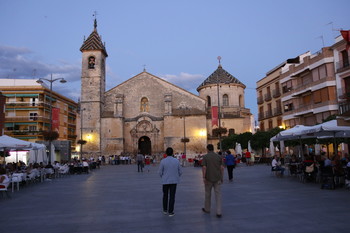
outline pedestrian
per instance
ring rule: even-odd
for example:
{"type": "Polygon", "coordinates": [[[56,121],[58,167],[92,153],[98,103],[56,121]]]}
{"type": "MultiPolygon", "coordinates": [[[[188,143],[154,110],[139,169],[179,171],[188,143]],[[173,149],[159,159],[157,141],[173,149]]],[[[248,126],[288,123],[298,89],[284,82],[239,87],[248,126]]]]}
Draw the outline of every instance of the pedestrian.
{"type": "Polygon", "coordinates": [[[151,160],[150,156],[147,155],[145,158],[145,169],[149,172],[150,172],[150,168],[151,160]]]}
{"type": "Polygon", "coordinates": [[[202,166],[202,172],[203,180],[205,188],[205,197],[204,208],[201,210],[206,213],[210,213],[211,205],[211,191],[213,187],[214,189],[216,204],[216,215],[218,218],[222,217],[221,190],[221,185],[223,181],[223,173],[224,169],[222,157],[214,152],[214,147],[212,144],[208,144],[207,147],[208,153],[203,157],[202,166]]]}
{"type": "Polygon", "coordinates": [[[231,183],[233,180],[233,170],[236,164],[235,158],[228,149],[227,151],[227,155],[225,157],[225,162],[227,169],[229,180],[231,183]]]}
{"type": "Polygon", "coordinates": [[[182,175],[182,170],[180,164],[180,163],[177,159],[173,157],[173,149],[170,147],[166,149],[166,153],[167,157],[161,160],[159,170],[158,172],[160,176],[162,181],[163,199],[163,214],[168,214],[170,218],[171,217],[175,215],[174,212],[175,197],[177,184],[180,180],[180,176],[182,175]]]}
{"type": "Polygon", "coordinates": [[[139,173],[140,171],[143,172],[143,166],[144,158],[143,154],[139,153],[138,153],[136,157],[137,164],[138,170],[139,173]]]}

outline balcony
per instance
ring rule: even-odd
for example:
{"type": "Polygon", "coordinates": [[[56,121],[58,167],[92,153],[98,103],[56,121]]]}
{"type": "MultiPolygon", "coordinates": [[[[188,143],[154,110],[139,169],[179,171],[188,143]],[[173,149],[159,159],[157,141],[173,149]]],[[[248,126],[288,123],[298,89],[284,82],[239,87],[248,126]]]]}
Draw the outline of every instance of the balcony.
{"type": "Polygon", "coordinates": [[[265,117],[263,112],[259,113],[258,114],[258,119],[259,121],[264,119],[265,117]]]}
{"type": "Polygon", "coordinates": [[[269,110],[265,112],[265,118],[270,118],[274,115],[272,115],[272,110],[269,110]]]}
{"type": "Polygon", "coordinates": [[[281,93],[279,89],[275,89],[274,91],[273,89],[273,98],[277,98],[281,96],[281,93]]]}
{"type": "Polygon", "coordinates": [[[276,116],[283,114],[282,113],[282,108],[280,107],[276,108],[274,108],[273,115],[276,116]]]}
{"type": "Polygon", "coordinates": [[[49,117],[37,116],[18,116],[8,117],[9,116],[5,117],[5,122],[9,122],[7,123],[14,122],[29,122],[33,121],[38,122],[44,122],[49,123],[50,121],[49,117]]]}
{"type": "Polygon", "coordinates": [[[27,135],[33,136],[31,135],[42,137],[43,131],[39,131],[23,130],[5,130],[5,134],[8,135],[19,136],[17,135],[25,136],[29,136],[27,135]]]}
{"type": "Polygon", "coordinates": [[[350,69],[350,62],[349,64],[350,56],[349,58],[344,60],[340,60],[339,62],[336,62],[336,69],[337,73],[343,72],[344,71],[350,69]]]}
{"type": "Polygon", "coordinates": [[[272,98],[270,93],[268,93],[264,95],[264,100],[266,101],[270,101],[272,98]]]}
{"type": "Polygon", "coordinates": [[[350,102],[342,102],[344,103],[339,103],[339,115],[344,116],[345,116],[349,117],[350,115],[350,102]]]}
{"type": "Polygon", "coordinates": [[[263,104],[264,101],[262,96],[259,96],[257,99],[257,104],[263,104]]]}
{"type": "Polygon", "coordinates": [[[293,87],[291,87],[283,86],[282,89],[283,94],[287,93],[293,90],[293,87]]]}
{"type": "Polygon", "coordinates": [[[31,107],[44,107],[49,108],[49,103],[39,102],[8,102],[10,103],[6,103],[6,108],[10,108],[12,107],[16,108],[31,107]]]}

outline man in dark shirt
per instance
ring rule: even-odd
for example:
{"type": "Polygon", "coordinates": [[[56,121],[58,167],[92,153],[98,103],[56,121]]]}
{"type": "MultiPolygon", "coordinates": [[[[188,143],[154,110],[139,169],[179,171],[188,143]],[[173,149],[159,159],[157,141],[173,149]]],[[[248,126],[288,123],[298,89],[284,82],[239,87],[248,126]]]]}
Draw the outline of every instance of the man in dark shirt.
{"type": "Polygon", "coordinates": [[[204,208],[201,210],[206,213],[210,213],[211,205],[211,192],[212,188],[214,188],[216,204],[216,216],[220,218],[222,216],[221,203],[221,185],[223,181],[223,171],[224,173],[223,158],[214,152],[214,147],[212,144],[208,144],[207,147],[208,152],[203,158],[202,165],[202,170],[203,180],[205,187],[205,199],[204,208]]]}

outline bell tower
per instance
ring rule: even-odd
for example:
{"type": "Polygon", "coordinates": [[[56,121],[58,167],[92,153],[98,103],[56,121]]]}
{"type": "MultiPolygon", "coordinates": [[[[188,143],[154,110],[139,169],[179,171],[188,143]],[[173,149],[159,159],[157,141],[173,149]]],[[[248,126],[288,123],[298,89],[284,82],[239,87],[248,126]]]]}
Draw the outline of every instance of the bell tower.
{"type": "Polygon", "coordinates": [[[94,23],[94,30],[84,42],[80,49],[82,53],[82,64],[81,87],[81,116],[82,122],[81,126],[82,138],[87,142],[83,147],[83,153],[93,154],[97,156],[101,154],[101,117],[104,103],[105,83],[105,61],[108,55],[100,37],[97,31],[97,21],[95,18],[94,23]]]}

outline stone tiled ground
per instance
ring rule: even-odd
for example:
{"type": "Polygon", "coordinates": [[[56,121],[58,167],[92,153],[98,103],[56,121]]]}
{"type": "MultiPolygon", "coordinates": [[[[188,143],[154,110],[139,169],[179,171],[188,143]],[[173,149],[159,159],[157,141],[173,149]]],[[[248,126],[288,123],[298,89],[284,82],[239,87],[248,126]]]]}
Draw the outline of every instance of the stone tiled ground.
{"type": "Polygon", "coordinates": [[[226,180],[222,186],[223,198],[223,215],[221,219],[216,218],[214,210],[211,214],[205,214],[201,212],[204,194],[200,168],[190,167],[185,167],[182,180],[177,189],[174,217],[164,216],[161,211],[161,188],[160,179],[156,172],[157,166],[152,167],[150,172],[138,173],[135,165],[121,165],[117,166],[105,166],[87,175],[74,175],[24,187],[18,192],[13,193],[11,199],[0,198],[0,233],[7,233],[69,233],[136,232],[140,233],[171,232],[236,232],[255,232],[282,233],[297,232],[338,233],[349,232],[350,206],[350,191],[345,189],[327,190],[321,190],[319,184],[307,183],[301,183],[294,177],[278,178],[270,174],[270,167],[263,165],[259,165],[248,167],[241,165],[234,170],[234,182],[230,183],[226,180]]]}

